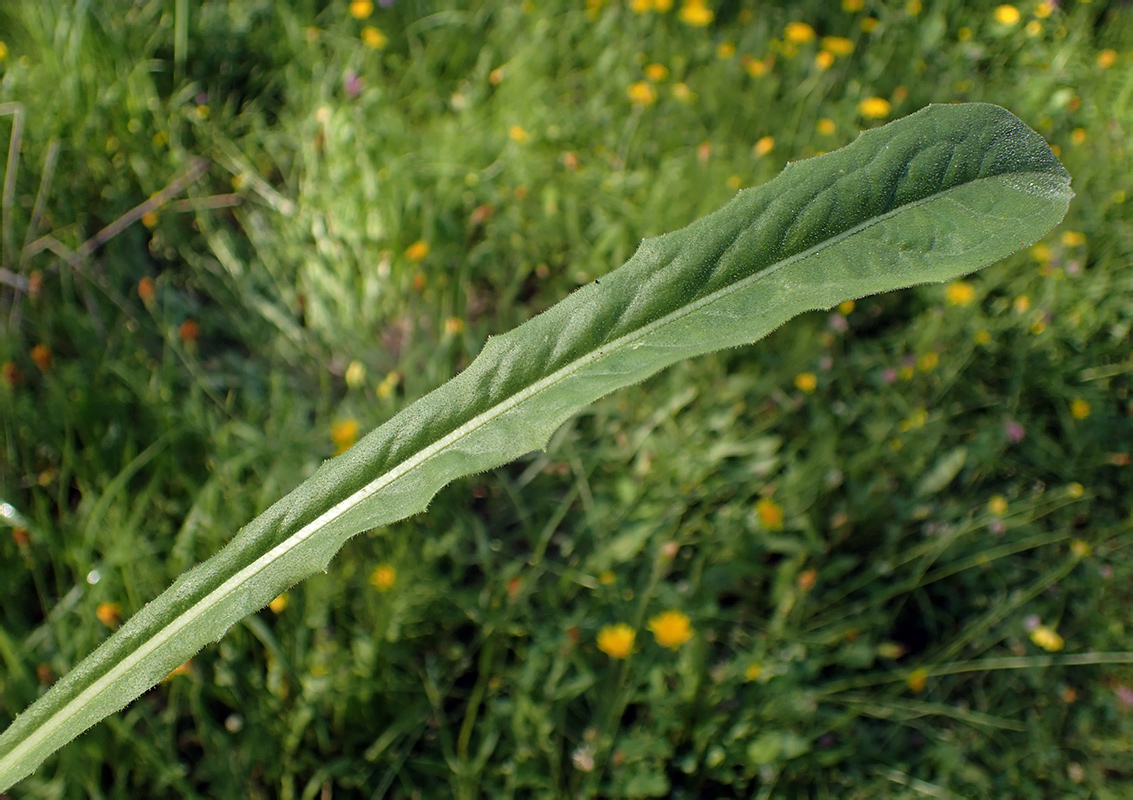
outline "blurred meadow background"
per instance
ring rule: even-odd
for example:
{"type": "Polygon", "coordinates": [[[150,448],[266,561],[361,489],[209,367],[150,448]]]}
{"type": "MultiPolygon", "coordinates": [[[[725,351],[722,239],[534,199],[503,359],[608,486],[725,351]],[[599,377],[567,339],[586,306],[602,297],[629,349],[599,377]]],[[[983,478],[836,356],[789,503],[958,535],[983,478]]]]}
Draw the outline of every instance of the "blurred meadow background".
{"type": "Polygon", "coordinates": [[[796,320],[758,344],[685,363],[597,403],[561,428],[546,451],[447,487],[423,515],[351,540],[329,568],[244,621],[142,698],[66,747],[11,793],[15,798],[862,797],[1133,797],[1133,196],[1133,5],[1120,2],[708,2],[653,0],[428,1],[28,0],[0,6],[0,141],[8,143],[3,186],[0,363],[0,728],[131,614],[330,457],[468,364],[490,333],[507,330],[628,259],[642,238],[683,226],[794,161],[848,144],[858,132],[937,102],[986,101],[1005,106],[1046,137],[1072,174],[1076,198],[1064,223],[1038,245],[962,281],[862,300],[796,320]]]}

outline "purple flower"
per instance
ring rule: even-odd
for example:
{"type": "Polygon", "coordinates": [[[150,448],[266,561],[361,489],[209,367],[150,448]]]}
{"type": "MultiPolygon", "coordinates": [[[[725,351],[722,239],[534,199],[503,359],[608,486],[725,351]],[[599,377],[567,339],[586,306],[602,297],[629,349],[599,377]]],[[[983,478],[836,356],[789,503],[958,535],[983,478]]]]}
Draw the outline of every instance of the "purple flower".
{"type": "Polygon", "coordinates": [[[353,71],[348,71],[343,78],[343,87],[346,94],[349,98],[354,99],[361,93],[364,83],[362,78],[353,71]]]}
{"type": "Polygon", "coordinates": [[[1016,420],[1008,419],[1004,423],[1004,430],[1007,437],[1012,443],[1016,444],[1020,442],[1024,439],[1026,434],[1024,426],[1016,420]]]}

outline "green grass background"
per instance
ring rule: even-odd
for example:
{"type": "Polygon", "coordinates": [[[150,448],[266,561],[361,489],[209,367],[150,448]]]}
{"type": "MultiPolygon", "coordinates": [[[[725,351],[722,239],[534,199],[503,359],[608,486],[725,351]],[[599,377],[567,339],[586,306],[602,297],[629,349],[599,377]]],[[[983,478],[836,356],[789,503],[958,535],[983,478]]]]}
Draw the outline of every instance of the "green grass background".
{"type": "MultiPolygon", "coordinates": [[[[127,617],[333,454],[332,426],[348,419],[370,429],[468,364],[489,333],[505,331],[627,259],[641,238],[682,226],[796,160],[846,144],[865,126],[861,100],[888,99],[894,119],[932,102],[987,101],[1007,106],[1056,146],[1078,193],[1063,224],[1042,244],[971,277],[972,302],[958,305],[940,285],[859,301],[851,311],[806,315],[754,346],[690,361],[597,403],[563,427],[546,450],[446,488],[423,515],[352,540],[330,567],[196,656],[186,669],[66,747],[11,793],[17,798],[724,797],[1129,797],[1133,792],[1133,396],[1133,197],[1133,8],[1118,2],[1021,3],[1017,23],[997,21],[995,2],[713,3],[711,25],[685,25],[680,9],[637,11],[630,2],[433,2],[401,0],[355,20],[347,2],[244,0],[43,0],[0,7],[0,103],[23,105],[18,158],[7,158],[3,239],[0,495],[26,522],[0,521],[0,726],[108,635],[114,605],[127,617]],[[174,199],[79,260],[23,246],[49,233],[65,254],[167,185],[199,156],[209,168],[174,199]],[[659,647],[645,625],[665,609],[688,614],[696,635],[677,650],[659,647]],[[821,41],[788,43],[788,22],[853,41],[853,53],[816,66],[821,41]],[[618,622],[637,629],[636,649],[622,661],[597,650],[597,632],[618,622]],[[634,105],[628,91],[653,63],[666,67],[650,105],[634,105]],[[1066,643],[1048,654],[1028,634],[1040,622],[1066,643]],[[380,592],[369,580],[378,564],[395,569],[394,587],[380,592]],[[756,511],[762,499],[783,510],[782,528],[756,511]],[[364,26],[380,29],[384,47],[366,45],[364,26]],[[815,375],[814,392],[796,386],[798,374],[815,375]],[[764,76],[747,68],[772,56],[764,76]]],[[[10,112],[0,117],[4,142],[16,127],[10,112]]]]}

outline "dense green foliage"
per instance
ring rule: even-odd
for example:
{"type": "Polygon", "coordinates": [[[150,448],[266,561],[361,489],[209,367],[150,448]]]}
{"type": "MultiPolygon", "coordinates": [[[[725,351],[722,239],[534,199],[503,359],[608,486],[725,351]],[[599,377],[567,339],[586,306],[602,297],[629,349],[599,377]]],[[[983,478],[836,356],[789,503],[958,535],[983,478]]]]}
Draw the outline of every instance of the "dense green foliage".
{"type": "Polygon", "coordinates": [[[1130,264],[1133,241],[1122,176],[1128,174],[1130,14],[1089,3],[1020,18],[948,3],[842,10],[721,10],[708,26],[608,2],[592,12],[561,4],[495,5],[474,14],[403,2],[357,22],[345,5],[204,2],[180,17],[157,3],[122,2],[82,11],[47,2],[0,10],[0,101],[25,104],[21,165],[5,215],[5,268],[32,278],[27,295],[4,288],[2,495],[27,519],[0,543],[0,709],[11,716],[104,637],[102,624],[127,616],[331,454],[334,423],[377,424],[467,363],[489,332],[506,329],[625,260],[641,238],[681,225],[798,158],[846,143],[886,99],[893,117],[935,101],[984,99],[1008,106],[1060,148],[1080,196],[1058,236],[962,284],[916,290],[799,321],[757,346],[689,363],[599,403],[559,431],[545,453],[449,487],[423,515],[353,542],[329,570],[233,631],[157,690],[75,742],[19,788],[29,796],[193,796],[517,794],[897,794],[926,786],[959,794],[1127,792],[1131,669],[1119,665],[1130,620],[1130,264]],[[213,165],[177,202],[110,238],[88,263],[19,254],[19,244],[48,231],[70,250],[171,180],[197,154],[213,165]],[[655,643],[645,624],[669,609],[691,617],[692,639],[670,650],[655,643]],[[617,622],[637,630],[637,650],[619,661],[596,649],[598,632],[617,622]],[[793,20],[851,41],[852,52],[809,36],[793,20]],[[55,139],[60,145],[37,215],[35,197],[55,139]]]}

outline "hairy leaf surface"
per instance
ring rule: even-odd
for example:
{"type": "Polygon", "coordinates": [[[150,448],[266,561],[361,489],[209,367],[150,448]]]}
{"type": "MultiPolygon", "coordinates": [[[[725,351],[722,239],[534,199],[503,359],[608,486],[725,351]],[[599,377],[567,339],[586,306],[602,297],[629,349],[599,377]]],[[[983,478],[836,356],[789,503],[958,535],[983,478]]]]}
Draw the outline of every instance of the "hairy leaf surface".
{"type": "Polygon", "coordinates": [[[1063,218],[1072,195],[1068,174],[1042,139],[1003,108],[982,104],[936,105],[861,135],[845,149],[789,165],[772,182],[741,192],[724,207],[679,231],[645,240],[629,262],[505,335],[490,337],[480,355],[464,372],[402,411],[252,521],[219,554],[185,574],[54,686],[0,735],[0,789],[9,787],[73,737],[137,697],[247,614],[256,611],[294,583],[324,568],[349,537],[424,510],[432,495],[456,478],[495,467],[545,445],[556,427],[586,404],[620,387],[639,381],[676,361],[723,348],[752,343],[801,312],[884,291],[962,276],[1035,242],[1063,218]]]}

